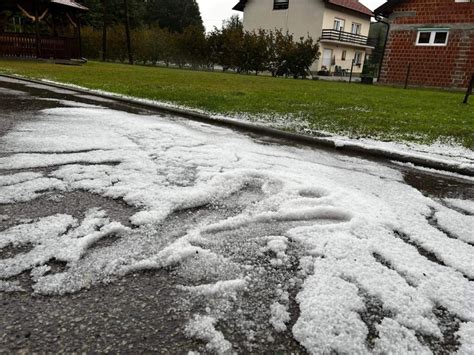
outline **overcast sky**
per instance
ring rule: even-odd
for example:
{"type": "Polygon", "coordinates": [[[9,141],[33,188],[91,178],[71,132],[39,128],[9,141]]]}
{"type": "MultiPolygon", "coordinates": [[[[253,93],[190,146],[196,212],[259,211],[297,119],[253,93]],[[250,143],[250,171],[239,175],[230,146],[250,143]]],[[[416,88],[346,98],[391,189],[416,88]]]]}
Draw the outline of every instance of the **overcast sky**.
{"type": "MultiPolygon", "coordinates": [[[[215,26],[220,27],[223,20],[228,18],[234,14],[241,14],[240,12],[232,11],[233,6],[238,3],[238,0],[196,0],[199,4],[202,16],[207,30],[210,31],[215,26]]],[[[362,3],[372,10],[373,10],[380,5],[386,1],[384,0],[361,0],[360,2],[362,3]]]]}

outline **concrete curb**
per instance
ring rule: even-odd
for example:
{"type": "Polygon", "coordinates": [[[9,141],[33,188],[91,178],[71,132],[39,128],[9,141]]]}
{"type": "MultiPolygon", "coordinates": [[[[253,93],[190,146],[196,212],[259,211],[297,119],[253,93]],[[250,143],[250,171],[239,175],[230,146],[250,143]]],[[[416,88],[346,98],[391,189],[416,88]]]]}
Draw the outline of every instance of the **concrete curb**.
{"type": "Polygon", "coordinates": [[[0,77],[4,77],[31,83],[43,85],[89,95],[108,99],[165,113],[174,114],[194,120],[215,125],[218,125],[258,134],[292,141],[296,143],[333,149],[344,153],[365,155],[373,157],[396,161],[405,163],[409,163],[426,168],[441,170],[464,175],[474,177],[474,167],[465,166],[457,163],[449,163],[444,161],[422,157],[408,153],[400,153],[373,147],[369,147],[353,143],[345,143],[341,145],[331,138],[310,136],[301,134],[288,132],[252,123],[223,118],[218,119],[202,113],[190,110],[166,106],[155,103],[142,101],[139,99],[128,98],[118,96],[119,94],[98,93],[91,89],[84,89],[66,85],[46,82],[12,75],[0,74],[0,77]]]}

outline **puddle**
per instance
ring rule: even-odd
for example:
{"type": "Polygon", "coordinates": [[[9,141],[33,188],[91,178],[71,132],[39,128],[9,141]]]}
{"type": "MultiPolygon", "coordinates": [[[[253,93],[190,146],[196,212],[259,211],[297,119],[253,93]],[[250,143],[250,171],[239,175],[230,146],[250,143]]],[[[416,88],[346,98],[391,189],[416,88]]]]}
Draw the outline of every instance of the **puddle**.
{"type": "Polygon", "coordinates": [[[433,173],[428,173],[416,170],[402,170],[405,182],[411,186],[417,189],[425,195],[437,198],[456,198],[470,200],[474,200],[474,183],[464,179],[450,176],[433,173]]]}

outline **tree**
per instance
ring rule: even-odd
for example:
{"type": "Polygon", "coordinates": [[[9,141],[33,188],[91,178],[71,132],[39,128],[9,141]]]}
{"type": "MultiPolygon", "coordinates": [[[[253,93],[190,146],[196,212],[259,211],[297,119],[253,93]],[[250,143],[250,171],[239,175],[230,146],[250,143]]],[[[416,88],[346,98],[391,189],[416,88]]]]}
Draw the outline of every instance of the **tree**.
{"type": "Polygon", "coordinates": [[[177,32],[182,33],[185,28],[192,26],[200,29],[200,31],[204,33],[204,28],[198,4],[197,4],[196,0],[148,0],[146,6],[146,14],[144,19],[146,24],[151,25],[158,23],[161,28],[165,28],[172,32],[177,32]]]}
{"type": "Polygon", "coordinates": [[[133,60],[131,43],[130,26],[130,20],[128,6],[128,0],[124,0],[124,4],[125,24],[126,40],[127,44],[127,48],[128,58],[129,64],[133,65],[133,60]]]}
{"type": "MultiPolygon", "coordinates": [[[[81,0],[81,2],[91,10],[84,15],[85,22],[87,26],[91,26],[96,29],[102,28],[103,20],[103,0],[81,0]]],[[[131,28],[137,28],[142,26],[146,22],[144,21],[146,10],[146,2],[142,0],[128,0],[128,4],[130,23],[131,28]]],[[[107,14],[110,25],[119,24],[124,24],[126,17],[123,0],[107,0],[107,14]]]]}
{"type": "Polygon", "coordinates": [[[183,55],[182,55],[186,62],[191,65],[195,69],[203,65],[207,65],[207,55],[208,57],[207,43],[205,35],[201,28],[196,26],[189,26],[183,30],[183,34],[179,34],[179,48],[183,55]]]}
{"type": "Polygon", "coordinates": [[[243,39],[242,52],[241,50],[242,57],[240,61],[240,69],[245,72],[254,71],[257,76],[259,72],[261,72],[268,69],[270,65],[270,49],[272,45],[268,33],[264,30],[260,29],[258,32],[244,32],[243,39]]]}
{"type": "Polygon", "coordinates": [[[228,20],[224,21],[221,29],[214,28],[214,29],[208,37],[210,53],[213,62],[222,66],[224,71],[228,69],[233,69],[240,70],[241,64],[243,45],[243,38],[244,34],[242,22],[238,16],[233,16],[228,20]]]}
{"type": "Polygon", "coordinates": [[[270,71],[275,75],[282,76],[292,76],[296,78],[300,77],[305,78],[310,72],[310,67],[319,57],[319,45],[309,36],[300,38],[299,42],[295,42],[292,34],[288,33],[289,32],[276,31],[273,36],[275,52],[272,56],[271,64],[272,63],[270,71]]]}

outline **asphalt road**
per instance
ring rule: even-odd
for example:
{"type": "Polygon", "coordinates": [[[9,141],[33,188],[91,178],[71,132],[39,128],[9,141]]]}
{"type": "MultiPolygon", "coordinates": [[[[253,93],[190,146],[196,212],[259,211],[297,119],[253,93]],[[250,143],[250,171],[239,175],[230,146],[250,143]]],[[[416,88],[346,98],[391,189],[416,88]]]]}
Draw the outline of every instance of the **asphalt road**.
{"type": "MultiPolygon", "coordinates": [[[[133,352],[186,353],[193,350],[213,352],[204,346],[207,342],[184,335],[186,325],[196,312],[211,307],[201,300],[189,298],[178,284],[198,284],[197,279],[189,280],[187,274],[172,267],[165,267],[160,269],[137,271],[107,278],[74,292],[61,295],[49,295],[33,292],[33,281],[28,270],[5,280],[17,282],[26,292],[0,292],[0,352],[44,352],[42,351],[133,352]]],[[[238,352],[281,352],[306,353],[305,349],[294,337],[290,330],[278,332],[264,319],[269,314],[261,311],[272,297],[271,285],[288,285],[290,320],[286,322],[289,330],[296,323],[300,313],[295,297],[304,281],[299,260],[301,245],[291,243],[286,251],[288,266],[283,272],[265,264],[270,260],[255,251],[254,245],[247,245],[248,241],[239,239],[242,235],[284,235],[288,229],[310,223],[293,219],[269,224],[263,224],[249,230],[244,226],[239,234],[231,232],[225,237],[234,240],[221,249],[227,258],[260,267],[262,280],[236,301],[249,319],[254,316],[252,328],[257,340],[251,336],[247,328],[237,321],[238,316],[222,306],[215,307],[227,314],[217,325],[238,352]],[[257,339],[263,334],[266,339],[257,339]]],[[[94,192],[84,187],[65,190],[48,189],[38,192],[38,197],[21,201],[0,204],[0,233],[23,223],[27,223],[56,214],[67,214],[81,221],[89,209],[100,207],[110,219],[136,231],[130,220],[142,208],[119,198],[111,198],[94,192]]],[[[115,102],[77,94],[66,90],[53,90],[0,79],[0,137],[5,137],[23,124],[35,122],[44,110],[96,104],[117,112],[181,124],[183,120],[115,102]]],[[[203,221],[218,221],[225,217],[237,215],[249,205],[257,203],[263,197],[259,186],[249,183],[238,193],[209,205],[174,211],[163,221],[154,225],[154,234],[159,232],[170,238],[183,235],[191,225],[197,225],[203,221]]],[[[322,149],[323,155],[333,155],[342,162],[355,159],[398,172],[403,178],[405,184],[411,186],[430,199],[474,199],[474,188],[472,182],[456,176],[424,171],[364,157],[348,156],[322,149]]],[[[447,324],[443,342],[423,338],[432,352],[455,351],[460,345],[453,334],[459,327],[459,320],[449,312],[439,316],[447,324]]],[[[288,142],[223,129],[210,134],[243,137],[262,147],[275,146],[283,150],[301,148],[288,142]]],[[[374,327],[374,318],[380,317],[383,312],[377,300],[370,303],[367,312],[361,316],[369,328],[368,342],[379,334],[374,327]]],[[[47,166],[24,168],[4,168],[0,170],[0,177],[29,171],[49,175],[65,164],[58,163],[47,166]]],[[[29,245],[0,248],[0,260],[7,260],[30,251],[29,245]]],[[[69,268],[69,263],[52,258],[48,263],[52,273],[61,273],[69,268]]],[[[97,250],[109,247],[117,242],[113,237],[102,239],[92,247],[97,250]]],[[[0,158],[12,157],[22,151],[2,150],[0,158]]],[[[180,177],[185,185],[193,182],[186,170],[180,177]]],[[[348,164],[349,172],[354,165],[348,164]]]]}

